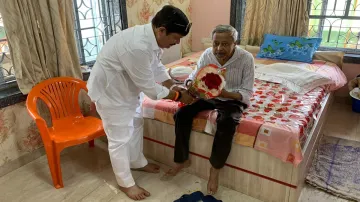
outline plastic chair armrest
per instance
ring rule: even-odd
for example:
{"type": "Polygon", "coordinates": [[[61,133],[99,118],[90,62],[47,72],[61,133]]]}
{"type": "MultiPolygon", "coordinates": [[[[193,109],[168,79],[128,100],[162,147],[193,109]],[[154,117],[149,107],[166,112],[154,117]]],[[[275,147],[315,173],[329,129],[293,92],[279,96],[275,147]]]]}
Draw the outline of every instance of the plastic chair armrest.
{"type": "Polygon", "coordinates": [[[41,136],[44,141],[50,140],[49,131],[49,129],[48,129],[46,121],[36,112],[32,111],[30,114],[30,115],[34,120],[37,126],[41,136]]]}

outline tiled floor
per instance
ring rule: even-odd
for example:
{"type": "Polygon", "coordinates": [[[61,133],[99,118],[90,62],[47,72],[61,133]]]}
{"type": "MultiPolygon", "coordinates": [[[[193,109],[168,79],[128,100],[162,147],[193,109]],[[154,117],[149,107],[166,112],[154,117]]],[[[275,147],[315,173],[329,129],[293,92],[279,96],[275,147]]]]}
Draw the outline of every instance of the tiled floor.
{"type": "MultiPolygon", "coordinates": [[[[53,188],[47,163],[46,157],[44,156],[0,178],[0,202],[16,202],[20,201],[33,202],[46,202],[69,201],[67,202],[82,201],[86,202],[95,201],[131,201],[123,193],[118,190],[107,152],[103,149],[105,143],[97,142],[97,147],[91,150],[85,145],[74,148],[68,149],[66,153],[62,155],[62,163],[63,177],[65,188],[57,190],[53,188]]],[[[173,201],[186,193],[191,193],[198,190],[206,191],[206,181],[193,175],[183,172],[170,181],[161,181],[160,178],[163,173],[157,174],[150,174],[134,171],[133,174],[138,184],[151,192],[152,196],[144,201],[161,202],[173,201]]],[[[259,201],[235,191],[222,187],[217,197],[225,201],[259,202],[259,201]]],[[[163,170],[168,168],[162,166],[163,170]]]]}
{"type": "MultiPolygon", "coordinates": [[[[25,201],[34,202],[48,202],[67,201],[71,202],[78,201],[90,202],[95,201],[131,201],[122,193],[118,190],[106,149],[105,143],[97,142],[96,148],[90,149],[85,145],[80,146],[68,149],[64,152],[61,159],[62,163],[63,177],[65,188],[57,190],[53,188],[47,163],[47,158],[43,156],[32,162],[0,178],[0,201],[9,202],[25,201]]],[[[205,193],[206,189],[206,181],[193,175],[182,173],[170,181],[160,181],[161,174],[150,174],[134,171],[133,174],[138,184],[151,192],[152,196],[143,201],[164,202],[173,201],[186,193],[190,193],[199,190],[205,193]]],[[[351,112],[351,106],[337,103],[334,103],[330,113],[324,134],[348,139],[360,141],[360,137],[357,136],[360,125],[360,115],[351,112]]],[[[303,202],[307,201],[312,202],[331,202],[335,201],[344,202],[346,201],[306,185],[299,200],[303,202]]],[[[219,193],[215,197],[226,202],[254,202],[259,201],[250,197],[224,187],[220,187],[219,193]]],[[[161,166],[164,171],[166,166],[161,166]]]]}
{"type": "Polygon", "coordinates": [[[337,98],[336,102],[332,106],[331,111],[327,119],[326,126],[324,132],[325,135],[341,138],[354,141],[360,141],[360,114],[352,112],[351,106],[346,101],[348,100],[338,100],[341,98],[337,98]]]}

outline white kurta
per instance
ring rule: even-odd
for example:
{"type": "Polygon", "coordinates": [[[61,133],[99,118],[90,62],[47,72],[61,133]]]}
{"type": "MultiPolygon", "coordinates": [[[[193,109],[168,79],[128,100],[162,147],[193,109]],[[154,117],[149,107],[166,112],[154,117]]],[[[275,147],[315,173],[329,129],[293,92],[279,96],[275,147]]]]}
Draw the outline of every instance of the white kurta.
{"type": "Polygon", "coordinates": [[[157,83],[164,82],[170,78],[160,60],[162,52],[157,43],[151,24],[137,26],[127,29],[115,35],[109,39],[102,49],[91,72],[87,86],[89,91],[88,93],[92,101],[96,104],[97,110],[101,117],[108,140],[108,148],[112,165],[118,184],[123,187],[130,187],[136,185],[129,169],[144,167],[147,162],[142,152],[143,130],[143,121],[140,108],[140,92],[142,92],[150,98],[155,100],[165,98],[169,93],[169,89],[157,83]]]}

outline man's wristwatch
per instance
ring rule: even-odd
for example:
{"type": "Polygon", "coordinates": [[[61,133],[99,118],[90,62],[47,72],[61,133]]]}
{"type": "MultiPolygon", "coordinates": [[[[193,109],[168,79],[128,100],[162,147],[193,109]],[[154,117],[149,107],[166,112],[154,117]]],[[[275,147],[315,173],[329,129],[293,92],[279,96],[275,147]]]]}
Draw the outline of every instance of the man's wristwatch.
{"type": "Polygon", "coordinates": [[[185,83],[185,87],[187,87],[189,82],[192,82],[192,80],[187,80],[185,83]]]}

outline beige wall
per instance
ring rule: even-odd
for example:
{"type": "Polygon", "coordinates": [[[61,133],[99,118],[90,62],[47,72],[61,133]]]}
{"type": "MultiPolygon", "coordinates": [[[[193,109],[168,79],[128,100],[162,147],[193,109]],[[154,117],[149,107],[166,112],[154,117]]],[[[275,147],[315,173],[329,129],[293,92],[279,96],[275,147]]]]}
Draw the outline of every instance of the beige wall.
{"type": "MultiPolygon", "coordinates": [[[[126,0],[127,14],[129,28],[130,27],[137,25],[145,24],[149,23],[152,17],[165,5],[169,4],[179,8],[184,12],[191,21],[191,11],[190,0],[126,0]]],[[[184,54],[191,52],[191,42],[192,38],[190,32],[189,35],[185,37],[181,40],[181,52],[184,54]]]]}
{"type": "Polygon", "coordinates": [[[198,51],[203,50],[203,45],[202,47],[201,39],[205,37],[206,38],[210,37],[210,33],[215,26],[219,24],[230,24],[230,6],[231,0],[192,0],[191,3],[192,10],[191,14],[192,18],[191,19],[193,23],[192,30],[192,51],[194,52],[198,51]]]}

